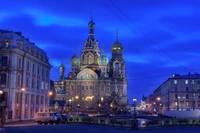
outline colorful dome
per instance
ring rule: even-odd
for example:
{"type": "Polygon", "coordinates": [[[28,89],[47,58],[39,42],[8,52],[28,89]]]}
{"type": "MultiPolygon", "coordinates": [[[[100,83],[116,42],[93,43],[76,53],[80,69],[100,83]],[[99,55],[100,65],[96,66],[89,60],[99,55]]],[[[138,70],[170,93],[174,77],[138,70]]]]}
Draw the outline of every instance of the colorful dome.
{"type": "Polygon", "coordinates": [[[62,64],[60,66],[60,70],[64,70],[65,68],[63,61],[62,60],[62,64]]]}
{"type": "Polygon", "coordinates": [[[112,50],[123,50],[123,47],[121,43],[117,40],[116,41],[112,46],[112,50]]]}
{"type": "Polygon", "coordinates": [[[70,60],[71,65],[79,65],[80,61],[80,60],[75,54],[70,60]]]}
{"type": "Polygon", "coordinates": [[[95,25],[95,24],[92,19],[88,24],[89,27],[94,27],[95,25]]]}
{"type": "Polygon", "coordinates": [[[106,65],[107,65],[108,61],[108,59],[106,55],[102,54],[101,57],[101,64],[106,65]]]}

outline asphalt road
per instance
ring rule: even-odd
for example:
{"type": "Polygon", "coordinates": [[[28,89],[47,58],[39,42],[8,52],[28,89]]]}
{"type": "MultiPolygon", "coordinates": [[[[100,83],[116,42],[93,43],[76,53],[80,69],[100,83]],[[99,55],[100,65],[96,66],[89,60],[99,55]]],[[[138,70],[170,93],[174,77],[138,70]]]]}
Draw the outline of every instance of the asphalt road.
{"type": "Polygon", "coordinates": [[[178,132],[185,133],[199,133],[200,131],[200,127],[170,127],[162,128],[150,129],[133,131],[129,129],[117,127],[107,126],[94,125],[80,124],[68,124],[50,125],[37,125],[36,123],[32,123],[16,124],[17,123],[13,124],[6,125],[6,133],[134,133],[132,132],[141,133],[180,133],[178,132]]]}

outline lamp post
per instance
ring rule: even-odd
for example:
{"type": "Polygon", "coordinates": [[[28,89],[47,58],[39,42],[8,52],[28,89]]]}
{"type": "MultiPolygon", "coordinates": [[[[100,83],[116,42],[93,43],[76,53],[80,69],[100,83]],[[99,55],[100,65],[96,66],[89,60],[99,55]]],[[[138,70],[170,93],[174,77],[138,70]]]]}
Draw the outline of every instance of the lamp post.
{"type": "Polygon", "coordinates": [[[72,99],[69,99],[70,107],[70,111],[72,114],[72,99]]]}
{"type": "Polygon", "coordinates": [[[138,130],[138,122],[136,114],[136,100],[137,102],[136,98],[133,99],[134,107],[134,111],[133,120],[131,120],[131,130],[138,130]]]}
{"type": "Polygon", "coordinates": [[[136,98],[133,99],[134,105],[134,120],[136,120],[136,98]]]}
{"type": "Polygon", "coordinates": [[[158,101],[158,114],[159,114],[160,102],[161,98],[159,97],[158,96],[156,100],[158,101]]]}
{"type": "MultiPolygon", "coordinates": [[[[52,99],[53,92],[49,91],[51,92],[48,93],[50,98],[49,103],[49,107],[50,105],[50,101],[51,103],[52,99]]],[[[50,108],[49,111],[50,113],[50,108]]]]}
{"type": "MultiPolygon", "coordinates": [[[[3,128],[4,120],[4,108],[3,101],[0,102],[1,105],[2,103],[2,111],[0,110],[1,111],[0,118],[0,128],[3,128]]],[[[1,91],[0,89],[0,100],[1,100],[1,96],[3,93],[2,89],[1,91]]],[[[1,107],[1,106],[0,105],[0,107],[1,107]]]]}
{"type": "Polygon", "coordinates": [[[22,119],[22,111],[23,107],[22,109],[23,102],[23,100],[22,96],[23,98],[23,93],[25,90],[25,88],[21,88],[21,104],[20,108],[21,106],[20,111],[20,122],[22,119]]]}

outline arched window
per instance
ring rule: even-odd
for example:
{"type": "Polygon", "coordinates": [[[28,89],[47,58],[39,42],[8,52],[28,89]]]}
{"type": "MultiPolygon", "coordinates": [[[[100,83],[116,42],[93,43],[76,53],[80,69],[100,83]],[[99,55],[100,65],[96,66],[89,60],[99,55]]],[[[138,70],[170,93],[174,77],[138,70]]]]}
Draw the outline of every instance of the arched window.
{"type": "Polygon", "coordinates": [[[89,54],[88,60],[88,64],[92,64],[93,63],[92,58],[91,54],[90,56],[89,54]]]}
{"type": "Polygon", "coordinates": [[[119,65],[120,64],[116,63],[115,70],[118,71],[119,69],[119,65]]]}

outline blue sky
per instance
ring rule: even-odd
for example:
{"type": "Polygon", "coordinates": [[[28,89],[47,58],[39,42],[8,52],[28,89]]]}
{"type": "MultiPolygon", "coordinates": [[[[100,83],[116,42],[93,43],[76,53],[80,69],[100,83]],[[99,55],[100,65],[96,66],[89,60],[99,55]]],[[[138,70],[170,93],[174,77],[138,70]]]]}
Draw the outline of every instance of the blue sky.
{"type": "Polygon", "coordinates": [[[126,70],[129,84],[128,89],[129,103],[131,103],[133,98],[141,99],[142,95],[146,96],[150,94],[162,83],[175,73],[186,74],[189,72],[200,72],[200,63],[199,59],[200,55],[199,49],[200,49],[200,0],[123,0],[58,0],[54,1],[44,0],[0,0],[0,28],[23,32],[23,35],[27,37],[39,47],[43,49],[47,54],[53,67],[51,73],[51,80],[57,80],[59,76],[59,67],[63,57],[66,67],[66,76],[70,69],[69,61],[73,54],[74,49],[76,44],[78,56],[88,35],[89,31],[87,24],[90,21],[91,11],[93,15],[93,19],[96,24],[95,31],[95,36],[99,43],[100,48],[104,47],[106,55],[111,58],[111,45],[115,42],[116,30],[118,27],[119,35],[119,41],[124,45],[124,58],[126,62],[126,70]]]}

